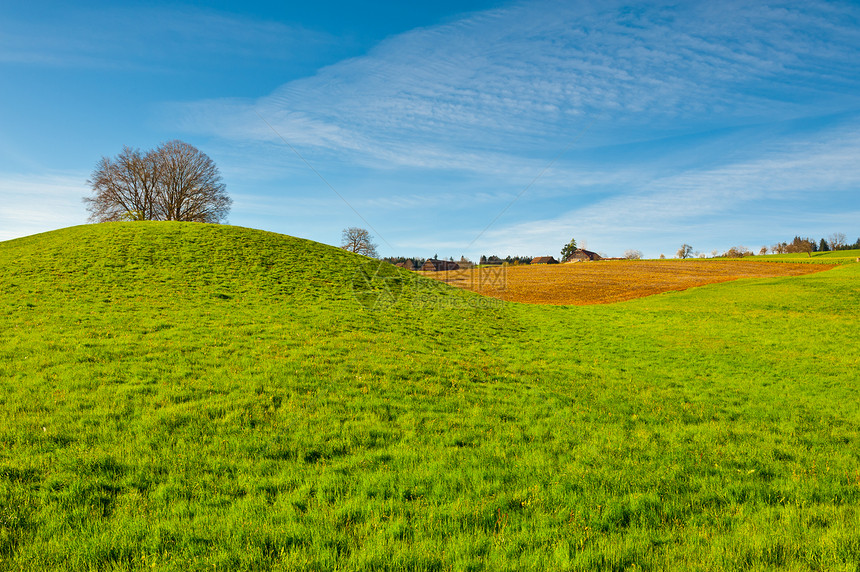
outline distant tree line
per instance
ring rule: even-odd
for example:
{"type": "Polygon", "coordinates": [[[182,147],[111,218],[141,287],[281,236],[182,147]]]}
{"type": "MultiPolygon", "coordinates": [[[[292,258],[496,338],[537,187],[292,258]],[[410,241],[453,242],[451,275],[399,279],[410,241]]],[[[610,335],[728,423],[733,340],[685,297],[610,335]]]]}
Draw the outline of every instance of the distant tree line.
{"type": "MultiPolygon", "coordinates": [[[[418,256],[414,257],[405,257],[401,256],[393,257],[387,257],[381,259],[393,265],[405,262],[410,261],[418,268],[422,267],[427,260],[439,260],[438,255],[435,255],[430,258],[426,258],[418,256]]],[[[472,268],[475,264],[474,262],[462,255],[459,260],[455,260],[452,256],[447,258],[448,261],[457,263],[461,269],[465,269],[472,268]]]]}
{"type": "MultiPolygon", "coordinates": [[[[779,242],[769,247],[764,245],[757,254],[765,256],[769,252],[776,254],[797,253],[811,253],[860,249],[860,238],[853,244],[846,241],[844,233],[833,233],[827,239],[823,238],[817,240],[807,237],[795,236],[791,242],[779,242]]],[[[744,246],[735,246],[720,254],[718,250],[711,251],[712,257],[737,258],[755,255],[752,251],[744,246]]],[[[704,253],[694,252],[690,245],[684,244],[675,255],[679,258],[688,258],[693,257],[702,258],[706,256],[704,253]]]]}
{"type": "MultiPolygon", "coordinates": [[[[510,255],[503,257],[496,255],[482,255],[477,264],[484,265],[500,265],[504,264],[513,265],[529,265],[535,257],[531,256],[512,256],[510,255]]],[[[422,266],[428,259],[417,257],[413,257],[409,258],[400,256],[383,258],[383,260],[395,265],[410,260],[418,267],[422,266]]],[[[577,246],[574,238],[562,248],[562,261],[576,250],[577,246]]],[[[459,264],[460,268],[471,268],[476,264],[462,255],[459,261],[455,261],[459,264]]],[[[640,251],[628,251],[628,254],[635,253],[640,259],[642,255],[640,251]]],[[[456,260],[452,256],[447,259],[452,262],[456,260]]],[[[438,255],[434,255],[431,259],[438,259],[438,255]]]]}
{"type": "MultiPolygon", "coordinates": [[[[769,252],[776,253],[810,253],[860,249],[860,237],[854,244],[846,242],[845,233],[833,233],[827,239],[823,238],[817,241],[811,238],[804,238],[796,235],[791,242],[781,242],[769,247],[763,246],[758,254],[764,255],[769,252]]],[[[529,256],[507,256],[503,258],[497,255],[481,255],[478,264],[483,265],[529,265],[535,257],[529,256]]],[[[744,246],[734,246],[721,254],[716,249],[711,252],[711,257],[738,258],[755,255],[753,251],[744,246]]],[[[681,259],[694,258],[706,258],[706,253],[695,251],[691,245],[684,243],[674,256],[681,259]]],[[[393,264],[401,263],[410,260],[418,267],[422,266],[427,259],[419,257],[389,257],[382,259],[393,264]]],[[[628,249],[624,254],[624,258],[632,260],[642,259],[643,255],[640,250],[628,249]]],[[[576,250],[576,240],[572,240],[562,248],[562,254],[570,254],[576,250]]],[[[474,264],[464,256],[458,262],[461,268],[469,268],[474,264]]],[[[661,253],[660,258],[665,259],[665,255],[661,253]]],[[[435,254],[433,260],[439,257],[435,254]]]]}
{"type": "Polygon", "coordinates": [[[494,255],[487,256],[482,254],[479,261],[479,264],[484,265],[500,265],[506,263],[510,265],[527,265],[535,258],[531,256],[507,256],[504,258],[494,255]]]}
{"type": "Polygon", "coordinates": [[[787,253],[808,253],[860,249],[860,238],[853,244],[847,242],[844,233],[832,233],[828,239],[822,238],[818,241],[811,238],[803,238],[799,236],[795,236],[791,242],[781,242],[774,245],[770,248],[771,252],[780,254],[787,253]]]}
{"type": "Polygon", "coordinates": [[[719,256],[729,258],[741,258],[747,256],[752,256],[755,254],[753,252],[744,246],[736,246],[730,248],[724,253],[719,256]]]}
{"type": "Polygon", "coordinates": [[[401,256],[397,257],[387,257],[380,259],[393,265],[406,262],[411,261],[419,268],[424,265],[427,259],[420,257],[404,257],[401,256]]]}
{"type": "MultiPolygon", "coordinates": [[[[478,264],[485,265],[500,265],[504,264],[515,265],[526,265],[530,264],[534,257],[528,256],[507,256],[503,258],[495,255],[482,255],[479,260],[478,264]]],[[[421,267],[427,260],[439,258],[436,254],[432,258],[414,257],[405,257],[401,256],[381,258],[381,259],[394,265],[408,261],[412,261],[417,267],[421,267]]],[[[458,260],[448,256],[447,260],[458,263],[461,268],[469,268],[475,265],[473,261],[463,256],[458,260]]]]}

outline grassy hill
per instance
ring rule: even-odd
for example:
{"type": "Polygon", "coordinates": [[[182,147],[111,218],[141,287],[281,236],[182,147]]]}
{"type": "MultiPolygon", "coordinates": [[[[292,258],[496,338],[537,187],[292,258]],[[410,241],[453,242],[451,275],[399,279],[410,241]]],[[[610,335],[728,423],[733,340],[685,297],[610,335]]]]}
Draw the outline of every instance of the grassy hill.
{"type": "Polygon", "coordinates": [[[125,223],[82,226],[0,243],[0,569],[271,569],[360,570],[855,569],[860,557],[860,367],[856,328],[860,314],[859,264],[805,277],[739,281],[608,306],[582,308],[527,306],[490,300],[317,243],[254,230],[187,223],[125,223]]]}

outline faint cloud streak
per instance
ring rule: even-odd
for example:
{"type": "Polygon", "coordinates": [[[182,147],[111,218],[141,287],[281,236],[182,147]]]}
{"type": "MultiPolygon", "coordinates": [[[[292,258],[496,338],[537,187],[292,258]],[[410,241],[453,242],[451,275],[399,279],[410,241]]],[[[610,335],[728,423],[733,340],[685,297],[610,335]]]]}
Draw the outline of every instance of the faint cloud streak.
{"type": "Polygon", "coordinates": [[[3,198],[3,207],[0,211],[0,240],[6,240],[85,223],[88,217],[81,198],[90,193],[85,184],[86,175],[70,174],[27,175],[26,174],[0,174],[0,194],[3,198]]]}

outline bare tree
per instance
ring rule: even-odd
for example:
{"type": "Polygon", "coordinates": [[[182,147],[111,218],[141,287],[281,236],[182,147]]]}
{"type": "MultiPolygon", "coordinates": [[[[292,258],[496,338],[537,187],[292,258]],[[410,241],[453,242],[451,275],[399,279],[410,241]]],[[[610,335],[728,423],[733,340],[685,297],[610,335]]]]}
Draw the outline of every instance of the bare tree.
{"type": "Polygon", "coordinates": [[[90,220],[100,222],[127,220],[148,220],[154,218],[159,167],[151,151],[143,155],[140,150],[127,147],[114,159],[104,157],[100,160],[87,183],[93,190],[95,196],[83,198],[91,214],[90,220]]]}
{"type": "Polygon", "coordinates": [[[91,214],[90,220],[96,222],[124,220],[170,220],[218,223],[225,219],[232,203],[217,167],[209,157],[194,147],[181,141],[175,140],[161,144],[157,149],[144,153],[127,147],[114,159],[102,157],[88,182],[95,195],[83,198],[91,214]]]}
{"type": "Polygon", "coordinates": [[[831,250],[834,251],[838,250],[844,246],[846,242],[846,238],[845,233],[837,232],[830,235],[829,240],[831,250]]]}
{"type": "Polygon", "coordinates": [[[745,256],[750,256],[754,254],[747,248],[743,246],[736,246],[730,248],[727,252],[723,253],[722,257],[731,258],[741,258],[745,256]]]}
{"type": "Polygon", "coordinates": [[[677,258],[685,259],[690,257],[693,251],[693,247],[685,243],[681,247],[676,254],[677,258]]]}
{"type": "Polygon", "coordinates": [[[155,152],[157,161],[162,167],[159,187],[158,204],[161,220],[193,221],[200,222],[218,222],[226,217],[232,201],[226,194],[219,171],[213,161],[206,155],[194,147],[181,141],[176,140],[161,144],[155,152]]]}
{"type": "Polygon", "coordinates": [[[787,243],[785,249],[785,253],[806,253],[810,256],[816,247],[815,243],[812,239],[795,236],[792,243],[787,243]]]}
{"type": "Polygon", "coordinates": [[[377,245],[372,242],[372,237],[366,229],[355,227],[350,227],[342,231],[342,243],[341,248],[348,251],[374,258],[378,258],[377,249],[377,245]]]}
{"type": "Polygon", "coordinates": [[[625,251],[624,258],[631,260],[640,260],[643,256],[642,251],[630,249],[625,251]]]}

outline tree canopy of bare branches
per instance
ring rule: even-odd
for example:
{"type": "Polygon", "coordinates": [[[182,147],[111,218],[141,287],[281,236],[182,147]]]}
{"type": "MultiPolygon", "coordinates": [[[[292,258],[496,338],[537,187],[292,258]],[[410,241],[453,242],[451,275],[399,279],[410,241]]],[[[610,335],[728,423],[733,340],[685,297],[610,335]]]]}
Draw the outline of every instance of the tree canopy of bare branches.
{"type": "Polygon", "coordinates": [[[232,203],[217,167],[209,157],[191,145],[177,140],[161,143],[156,149],[145,152],[127,147],[114,158],[102,157],[87,183],[93,191],[92,196],[84,198],[92,222],[103,222],[125,220],[167,220],[218,223],[225,220],[232,203]]]}
{"type": "Polygon", "coordinates": [[[841,249],[845,246],[846,242],[846,237],[844,233],[836,232],[831,234],[829,238],[829,243],[831,251],[836,251],[841,249]]]}
{"type": "Polygon", "coordinates": [[[676,256],[677,258],[686,259],[691,257],[693,252],[693,248],[688,244],[684,243],[678,251],[677,250],[676,256]]]}
{"type": "Polygon", "coordinates": [[[378,257],[376,247],[378,246],[372,242],[372,237],[366,229],[355,227],[350,227],[342,231],[342,243],[341,248],[348,251],[374,258],[378,257]]]}

